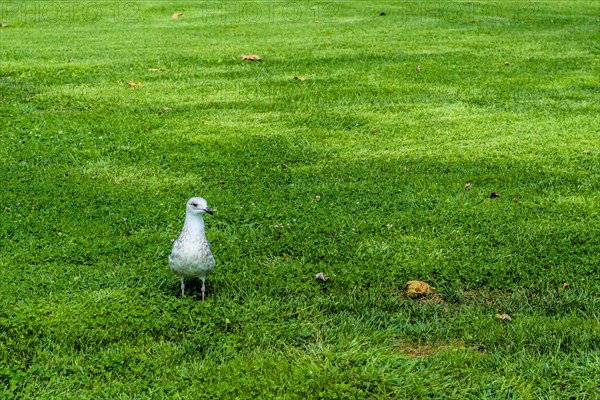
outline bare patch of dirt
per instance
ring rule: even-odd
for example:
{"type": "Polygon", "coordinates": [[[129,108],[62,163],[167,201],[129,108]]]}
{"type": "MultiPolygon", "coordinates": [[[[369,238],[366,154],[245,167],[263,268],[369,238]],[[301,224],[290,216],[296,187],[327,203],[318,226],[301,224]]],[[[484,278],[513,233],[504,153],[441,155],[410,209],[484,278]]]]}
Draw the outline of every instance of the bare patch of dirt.
{"type": "Polygon", "coordinates": [[[402,342],[398,345],[394,347],[394,350],[402,354],[411,358],[416,358],[429,357],[443,352],[467,350],[475,352],[479,352],[476,348],[467,347],[462,341],[457,340],[450,343],[426,343],[402,342]]]}
{"type": "Polygon", "coordinates": [[[448,304],[444,299],[443,297],[437,294],[434,294],[427,297],[424,297],[417,300],[419,303],[423,304],[442,305],[446,305],[448,304]]]}

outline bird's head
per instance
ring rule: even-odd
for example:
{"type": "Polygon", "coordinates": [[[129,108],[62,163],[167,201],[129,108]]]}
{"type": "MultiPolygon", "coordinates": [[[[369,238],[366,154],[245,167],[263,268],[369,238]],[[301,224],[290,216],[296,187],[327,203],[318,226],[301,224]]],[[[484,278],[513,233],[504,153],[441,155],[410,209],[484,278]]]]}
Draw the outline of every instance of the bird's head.
{"type": "Polygon", "coordinates": [[[186,209],[187,213],[190,213],[194,215],[201,215],[207,213],[213,216],[213,211],[209,208],[205,199],[198,197],[194,197],[187,201],[186,209]]]}

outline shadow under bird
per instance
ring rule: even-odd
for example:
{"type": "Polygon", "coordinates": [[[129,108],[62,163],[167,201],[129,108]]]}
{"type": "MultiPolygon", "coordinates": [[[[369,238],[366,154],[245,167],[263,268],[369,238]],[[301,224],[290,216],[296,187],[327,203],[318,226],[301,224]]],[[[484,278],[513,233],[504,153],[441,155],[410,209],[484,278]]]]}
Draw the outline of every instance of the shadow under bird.
{"type": "Polygon", "coordinates": [[[172,252],[169,256],[169,267],[173,272],[181,277],[181,293],[183,298],[185,289],[185,279],[192,278],[199,278],[202,282],[202,286],[201,290],[203,302],[205,295],[205,281],[207,276],[214,271],[215,261],[210,248],[210,243],[206,238],[204,221],[202,216],[206,213],[212,215],[213,211],[209,208],[205,199],[198,197],[189,199],[186,205],[186,215],[183,228],[178,238],[173,244],[172,252]]]}

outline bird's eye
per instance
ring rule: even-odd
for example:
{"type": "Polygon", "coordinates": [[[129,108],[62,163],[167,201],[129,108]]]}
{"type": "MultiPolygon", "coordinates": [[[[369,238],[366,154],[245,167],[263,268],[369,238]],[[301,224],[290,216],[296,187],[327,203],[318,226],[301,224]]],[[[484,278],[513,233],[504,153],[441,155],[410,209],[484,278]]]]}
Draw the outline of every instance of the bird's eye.
{"type": "Polygon", "coordinates": [[[192,203],[192,204],[193,207],[197,207],[199,205],[195,203],[192,203]]]}

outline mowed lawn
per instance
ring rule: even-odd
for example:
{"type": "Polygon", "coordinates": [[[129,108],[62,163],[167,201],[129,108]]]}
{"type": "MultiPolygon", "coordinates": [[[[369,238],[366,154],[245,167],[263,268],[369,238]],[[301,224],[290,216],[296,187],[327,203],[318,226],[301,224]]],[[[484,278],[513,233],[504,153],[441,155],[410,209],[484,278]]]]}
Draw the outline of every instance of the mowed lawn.
{"type": "Polygon", "coordinates": [[[0,398],[31,399],[373,399],[598,399],[597,385],[600,374],[600,97],[599,1],[444,2],[348,1],[315,2],[258,1],[0,2],[0,398]],[[202,303],[197,282],[180,298],[179,278],[168,269],[167,258],[183,223],[187,199],[202,195],[216,213],[204,219],[218,266],[207,282],[207,299],[202,303]],[[408,280],[423,280],[437,289],[419,300],[407,297],[403,287],[408,280]],[[258,54],[263,61],[242,61],[247,54],[258,54]],[[330,279],[324,282],[314,279],[320,271],[330,279]]]}

